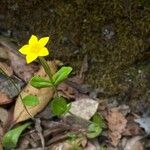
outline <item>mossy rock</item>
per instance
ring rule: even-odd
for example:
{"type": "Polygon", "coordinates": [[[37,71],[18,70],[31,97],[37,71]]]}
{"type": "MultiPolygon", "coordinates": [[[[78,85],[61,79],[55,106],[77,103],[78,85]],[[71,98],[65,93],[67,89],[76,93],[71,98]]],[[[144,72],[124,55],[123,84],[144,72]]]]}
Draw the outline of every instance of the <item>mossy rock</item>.
{"type": "Polygon", "coordinates": [[[117,0],[113,1],[95,0],[59,0],[55,1],[49,0],[37,0],[31,1],[11,0],[2,0],[5,7],[3,7],[3,13],[5,16],[2,22],[2,26],[13,31],[13,36],[17,38],[20,45],[27,41],[31,34],[35,34],[41,36],[51,36],[51,44],[49,44],[49,49],[53,50],[53,57],[57,58],[66,63],[68,63],[76,69],[74,70],[79,70],[83,60],[83,58],[87,53],[89,62],[89,69],[86,78],[86,82],[93,85],[94,87],[103,89],[104,93],[111,95],[118,94],[123,90],[119,82],[120,76],[123,75],[124,71],[129,68],[138,61],[148,59],[149,55],[148,48],[149,50],[150,37],[149,39],[150,28],[149,24],[150,20],[149,13],[150,9],[149,4],[144,1],[134,0],[130,1],[117,0]]]}

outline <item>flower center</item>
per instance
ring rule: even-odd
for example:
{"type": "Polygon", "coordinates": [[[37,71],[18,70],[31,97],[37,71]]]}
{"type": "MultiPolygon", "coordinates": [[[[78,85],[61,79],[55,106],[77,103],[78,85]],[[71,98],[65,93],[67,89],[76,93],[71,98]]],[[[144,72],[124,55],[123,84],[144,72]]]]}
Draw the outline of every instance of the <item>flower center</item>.
{"type": "Polygon", "coordinates": [[[31,52],[34,53],[38,53],[40,49],[40,48],[39,44],[35,44],[31,45],[31,52]]]}

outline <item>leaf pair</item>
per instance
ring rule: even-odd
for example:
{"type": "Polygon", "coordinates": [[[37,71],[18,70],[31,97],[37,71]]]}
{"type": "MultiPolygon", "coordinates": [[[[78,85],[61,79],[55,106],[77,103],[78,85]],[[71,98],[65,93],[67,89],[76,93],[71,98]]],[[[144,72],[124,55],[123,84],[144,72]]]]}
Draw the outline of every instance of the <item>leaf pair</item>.
{"type": "Polygon", "coordinates": [[[71,73],[72,69],[71,67],[63,67],[55,73],[52,78],[53,82],[53,83],[56,87],[58,85],[67,78],[70,73],[71,73]]]}
{"type": "MultiPolygon", "coordinates": [[[[72,68],[70,67],[63,67],[55,73],[52,77],[52,82],[49,78],[49,80],[43,78],[39,76],[34,76],[31,80],[30,82],[32,86],[39,89],[40,88],[53,87],[58,85],[67,78],[70,73],[72,70],[72,68]]],[[[37,97],[33,95],[29,95],[25,96],[22,100],[23,104],[26,106],[35,106],[39,104],[39,101],[37,97]]],[[[63,100],[62,102],[62,97],[60,101],[60,102],[57,103],[60,103],[61,103],[61,104],[58,105],[62,105],[63,109],[65,109],[64,107],[65,105],[63,100]]],[[[57,102],[58,101],[54,101],[53,104],[54,105],[57,105],[56,106],[54,106],[54,111],[56,107],[57,110],[57,106],[58,104],[56,104],[57,102]]],[[[61,108],[60,111],[62,110],[61,108]]]]}
{"type": "Polygon", "coordinates": [[[68,77],[69,74],[71,73],[72,69],[71,67],[63,67],[55,73],[52,77],[52,80],[49,79],[49,80],[43,78],[39,76],[34,76],[31,80],[30,82],[33,87],[38,88],[43,88],[57,86],[68,77]]]}
{"type": "Polygon", "coordinates": [[[39,89],[40,88],[52,87],[53,85],[51,81],[49,80],[47,80],[39,76],[35,76],[31,79],[30,83],[32,86],[39,89]]]}
{"type": "Polygon", "coordinates": [[[95,114],[92,118],[92,123],[88,126],[87,137],[90,138],[94,138],[100,135],[102,131],[103,128],[105,128],[105,124],[102,117],[98,114],[95,114]]]}

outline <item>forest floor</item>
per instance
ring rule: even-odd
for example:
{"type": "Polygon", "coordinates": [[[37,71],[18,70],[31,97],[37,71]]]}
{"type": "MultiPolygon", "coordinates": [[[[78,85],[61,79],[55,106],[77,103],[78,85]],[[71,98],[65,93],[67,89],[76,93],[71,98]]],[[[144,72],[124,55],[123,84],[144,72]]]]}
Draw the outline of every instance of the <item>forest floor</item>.
{"type": "MultiPolygon", "coordinates": [[[[102,115],[106,123],[106,127],[101,135],[91,141],[86,141],[84,146],[79,141],[79,146],[85,149],[88,144],[94,146],[99,144],[107,149],[124,149],[129,147],[133,150],[133,146],[136,142],[145,150],[150,148],[149,141],[150,125],[150,88],[149,84],[150,70],[150,28],[149,24],[150,20],[150,5],[148,1],[144,0],[139,1],[135,0],[123,1],[116,0],[112,1],[96,0],[89,1],[81,0],[75,0],[71,1],[65,0],[47,0],[43,1],[39,0],[24,1],[18,0],[1,0],[0,7],[0,67],[9,69],[8,74],[18,85],[21,92],[24,87],[28,85],[27,82],[32,75],[37,71],[40,66],[34,64],[26,69],[23,58],[17,54],[17,50],[26,43],[32,34],[36,35],[40,37],[46,36],[50,36],[51,40],[48,45],[51,54],[48,60],[59,60],[65,65],[70,65],[73,69],[73,73],[64,86],[60,87],[61,94],[67,98],[69,102],[73,103],[86,97],[99,103],[98,109],[93,106],[94,110],[102,115]],[[120,118],[119,122],[114,122],[115,118],[120,118]],[[118,130],[112,125],[114,123],[116,127],[122,126],[118,130]],[[18,65],[22,72],[21,75],[18,71],[18,65]],[[30,70],[30,74],[24,72],[30,70]],[[134,120],[138,119],[139,124],[134,120]],[[114,117],[113,121],[110,119],[114,117]]],[[[7,78],[0,76],[0,88],[1,108],[9,112],[15,104],[16,98],[19,93],[14,91],[13,85],[8,88],[7,78]]],[[[24,136],[23,142],[28,141],[25,145],[29,148],[37,147],[41,147],[39,137],[35,143],[31,140],[34,136],[28,137],[24,136]]],[[[43,128],[42,133],[50,127],[46,126],[56,119],[49,114],[50,121],[46,123],[46,119],[40,116],[43,128]]],[[[46,136],[50,137],[50,142],[46,145],[51,145],[51,143],[57,143],[60,139],[53,141],[54,134],[48,132],[46,136]]],[[[62,120],[57,118],[55,123],[59,124],[57,129],[61,131],[60,124],[62,120]]],[[[67,131],[66,130],[54,133],[58,135],[67,131]]],[[[44,139],[48,141],[44,134],[44,139]]],[[[87,106],[85,100],[85,108],[87,106]]]]}

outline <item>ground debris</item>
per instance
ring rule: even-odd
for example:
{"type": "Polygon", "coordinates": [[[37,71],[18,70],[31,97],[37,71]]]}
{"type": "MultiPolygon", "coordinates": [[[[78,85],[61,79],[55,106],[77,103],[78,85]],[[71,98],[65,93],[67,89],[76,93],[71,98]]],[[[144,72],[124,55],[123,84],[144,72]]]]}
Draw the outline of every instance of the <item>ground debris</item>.
{"type": "Polygon", "coordinates": [[[0,62],[0,69],[2,69],[6,74],[6,75],[10,76],[9,77],[13,75],[13,71],[11,67],[6,64],[7,63],[0,62]]]}
{"type": "Polygon", "coordinates": [[[45,147],[45,142],[42,131],[43,131],[42,127],[41,126],[41,121],[38,117],[35,122],[35,128],[37,132],[39,137],[40,137],[41,143],[43,150],[45,147]]]}
{"type": "Polygon", "coordinates": [[[127,141],[127,142],[124,148],[124,150],[144,150],[143,144],[139,141],[144,137],[140,136],[136,136],[128,140],[127,141]]]}
{"type": "Polygon", "coordinates": [[[37,65],[33,63],[28,65],[25,60],[23,56],[22,55],[18,53],[18,50],[17,45],[16,45],[13,43],[8,39],[4,37],[0,37],[0,45],[4,52],[5,51],[7,54],[7,61],[9,61],[12,68],[15,74],[21,79],[27,82],[32,76],[34,73],[34,72],[38,70],[38,66],[37,65]]]}
{"type": "Polygon", "coordinates": [[[8,119],[8,111],[5,109],[1,107],[0,108],[0,120],[3,125],[5,125],[8,119]]]}
{"type": "Polygon", "coordinates": [[[11,103],[12,101],[5,93],[0,91],[0,105],[11,103]]]}
{"type": "Polygon", "coordinates": [[[66,140],[63,140],[65,141],[54,144],[51,146],[49,147],[53,150],[58,150],[56,149],[65,150],[82,149],[85,149],[87,144],[87,142],[88,142],[86,137],[82,136],[83,137],[77,137],[77,138],[73,140],[68,140],[70,139],[66,140]]]}
{"type": "Polygon", "coordinates": [[[146,134],[150,134],[150,117],[147,117],[143,118],[135,119],[135,122],[139,124],[143,129],[144,127],[144,129],[146,133],[146,134]]]}
{"type": "Polygon", "coordinates": [[[18,77],[24,81],[27,81],[25,82],[29,81],[29,80],[38,69],[38,66],[33,63],[34,64],[28,64],[30,65],[26,64],[26,63],[25,59],[24,59],[20,57],[19,57],[13,53],[11,51],[9,54],[10,64],[11,62],[11,67],[12,67],[14,72],[18,77]]]}
{"type": "Polygon", "coordinates": [[[127,121],[127,125],[123,134],[125,136],[135,136],[143,134],[143,131],[140,127],[134,120],[137,119],[137,116],[132,114],[130,114],[126,117],[127,121]]]}
{"type": "Polygon", "coordinates": [[[11,103],[14,97],[15,97],[20,93],[21,89],[24,85],[24,82],[23,82],[15,76],[11,77],[8,80],[8,77],[3,74],[0,73],[0,105],[5,104],[11,103]],[[16,88],[17,86],[17,90],[16,88]]]}
{"type": "Polygon", "coordinates": [[[118,108],[110,108],[112,109],[108,110],[108,116],[107,114],[106,118],[108,125],[108,135],[111,140],[111,144],[114,146],[118,146],[116,145],[118,144],[120,139],[121,139],[122,135],[125,130],[127,122],[127,121],[124,116],[121,112],[120,113],[118,108]]]}
{"type": "Polygon", "coordinates": [[[98,108],[99,103],[96,101],[92,99],[88,98],[80,98],[78,99],[74,102],[71,103],[71,107],[70,112],[76,116],[80,117],[84,119],[89,120],[96,112],[98,108]]]}

